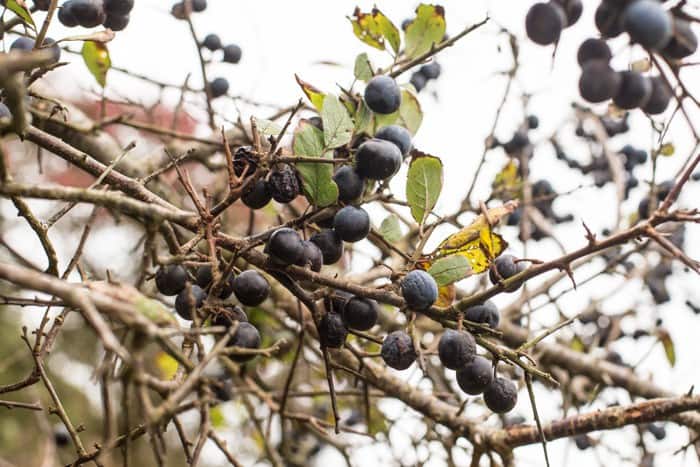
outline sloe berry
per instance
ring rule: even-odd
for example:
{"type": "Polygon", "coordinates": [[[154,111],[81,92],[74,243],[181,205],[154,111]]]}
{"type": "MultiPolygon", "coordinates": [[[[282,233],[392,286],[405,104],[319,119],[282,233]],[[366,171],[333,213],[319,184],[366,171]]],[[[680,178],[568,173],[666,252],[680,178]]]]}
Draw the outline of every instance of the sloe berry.
{"type": "Polygon", "coordinates": [[[360,145],[355,155],[355,169],[361,177],[377,180],[384,180],[396,174],[400,167],[403,159],[400,149],[394,144],[384,140],[378,139],[370,139],[360,145]]]}
{"type": "Polygon", "coordinates": [[[412,309],[418,311],[422,311],[431,307],[437,299],[438,295],[438,288],[436,283],[432,276],[426,272],[421,270],[413,270],[406,275],[401,282],[400,286],[402,294],[407,306],[412,309]]]}
{"type": "Polygon", "coordinates": [[[179,264],[163,265],[157,270],[155,277],[155,284],[160,293],[167,296],[174,296],[181,292],[185,287],[188,277],[186,269],[179,264]]]}
{"type": "Polygon", "coordinates": [[[459,387],[466,393],[472,395],[477,395],[482,393],[489,385],[493,379],[493,368],[491,362],[482,356],[476,355],[473,360],[462,367],[457,369],[456,376],[459,387]]]}
{"type": "Polygon", "coordinates": [[[334,180],[338,188],[338,200],[344,202],[350,202],[360,197],[364,191],[365,187],[365,183],[352,166],[343,166],[338,168],[333,177],[334,180]]]}
{"type": "MultiPolygon", "coordinates": [[[[260,347],[261,341],[261,337],[257,328],[248,322],[239,322],[236,330],[230,341],[230,345],[246,349],[256,349],[260,347]]],[[[245,362],[253,359],[256,355],[252,354],[250,355],[232,355],[231,358],[238,362],[245,362]]]]}
{"type": "Polygon", "coordinates": [[[258,271],[252,270],[245,270],[233,279],[233,292],[240,303],[247,306],[256,306],[263,302],[268,297],[270,290],[270,286],[268,282],[258,271]]]}
{"type": "Polygon", "coordinates": [[[474,359],[476,352],[476,344],[472,335],[465,331],[459,331],[447,329],[441,337],[438,346],[438,353],[441,363],[448,369],[456,370],[465,366],[474,359]]]}
{"type": "Polygon", "coordinates": [[[495,377],[485,389],[483,394],[484,402],[491,411],[499,414],[506,413],[513,409],[517,402],[517,396],[518,394],[517,387],[512,381],[499,377],[495,377]]]}
{"type": "Polygon", "coordinates": [[[349,242],[356,242],[366,238],[370,230],[370,219],[368,214],[363,208],[352,206],[345,206],[335,214],[333,225],[335,231],[342,240],[349,242]]]}
{"type": "Polygon", "coordinates": [[[373,77],[367,84],[364,95],[365,101],[370,110],[378,114],[391,114],[399,109],[401,102],[401,91],[398,85],[394,79],[388,76],[381,75],[373,77]]]}
{"type": "Polygon", "coordinates": [[[322,346],[329,348],[339,348],[343,346],[348,333],[347,329],[340,314],[331,312],[324,315],[319,322],[318,326],[319,338],[322,346]]]}
{"type": "Polygon", "coordinates": [[[376,324],[378,316],[378,305],[374,300],[356,296],[349,298],[342,308],[342,316],[348,328],[364,331],[371,329],[376,324]]]}
{"type": "Polygon", "coordinates": [[[381,351],[381,357],[388,366],[397,370],[404,370],[410,367],[417,357],[417,355],[411,337],[404,331],[398,330],[392,332],[386,336],[382,344],[381,351]]]}
{"type": "Polygon", "coordinates": [[[197,285],[191,285],[190,287],[186,287],[177,295],[175,303],[175,310],[184,320],[192,320],[193,313],[198,308],[202,306],[207,294],[202,288],[197,285]]]}
{"type": "Polygon", "coordinates": [[[321,251],[323,256],[323,264],[329,265],[337,262],[341,259],[343,252],[343,242],[339,235],[332,229],[325,229],[314,234],[310,239],[321,251]]]}
{"type": "Polygon", "coordinates": [[[304,253],[304,246],[301,238],[297,232],[290,228],[281,228],[273,232],[267,243],[267,251],[276,262],[286,265],[294,264],[298,262],[304,253]]]}
{"type": "Polygon", "coordinates": [[[388,141],[394,143],[399,149],[403,157],[406,157],[409,153],[412,147],[411,134],[406,128],[398,125],[389,125],[381,128],[375,133],[375,138],[388,141]]]}

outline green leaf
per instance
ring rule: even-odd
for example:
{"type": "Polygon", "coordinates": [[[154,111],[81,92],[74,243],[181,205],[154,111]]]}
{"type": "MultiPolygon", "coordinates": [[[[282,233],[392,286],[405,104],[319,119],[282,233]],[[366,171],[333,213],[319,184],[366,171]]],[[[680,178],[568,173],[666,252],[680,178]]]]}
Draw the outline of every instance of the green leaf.
{"type": "Polygon", "coordinates": [[[393,23],[382,13],[377,8],[373,8],[371,13],[362,13],[359,8],[355,9],[353,18],[349,18],[352,25],[354,34],[363,42],[371,46],[380,50],[385,50],[386,46],[384,42],[388,42],[397,55],[400,48],[400,36],[399,31],[393,23]]]}
{"type": "Polygon", "coordinates": [[[406,190],[407,201],[410,207],[412,216],[418,223],[422,224],[427,216],[434,207],[441,192],[443,180],[443,164],[439,158],[425,154],[421,154],[413,158],[409,166],[406,190]]]}
{"type": "Polygon", "coordinates": [[[319,111],[322,109],[325,96],[325,94],[321,91],[312,85],[300,79],[298,75],[295,74],[295,78],[300,87],[314,107],[319,111]]]}
{"type": "MultiPolygon", "coordinates": [[[[301,177],[304,191],[310,203],[320,207],[328,206],[336,202],[338,195],[338,187],[332,179],[333,171],[333,164],[312,162],[300,162],[295,165],[301,177]]],[[[324,136],[323,132],[303,119],[294,133],[293,147],[295,155],[302,157],[320,157],[332,159],[333,151],[324,151],[324,136]]]]}
{"type": "Polygon", "coordinates": [[[403,88],[401,104],[399,110],[391,114],[375,114],[375,130],[384,126],[396,124],[404,127],[410,131],[414,136],[420,127],[423,117],[423,113],[417,97],[413,92],[403,88]]]}
{"type": "Polygon", "coordinates": [[[255,119],[259,134],[266,136],[275,136],[279,135],[282,130],[282,127],[276,123],[270,120],[259,118],[255,119]]]}
{"type": "Polygon", "coordinates": [[[469,262],[463,255],[452,255],[435,261],[427,272],[434,278],[438,286],[440,287],[448,285],[458,281],[464,278],[469,274],[471,270],[469,262]]]}
{"type": "Polygon", "coordinates": [[[406,58],[414,58],[430,50],[433,45],[441,42],[446,30],[446,24],[443,7],[438,5],[420,4],[416,10],[416,17],[407,27],[405,33],[406,46],[405,51],[406,58]]]}
{"type": "Polygon", "coordinates": [[[402,233],[400,227],[398,216],[391,214],[384,219],[381,224],[379,228],[379,233],[387,242],[391,243],[395,243],[399,241],[402,237],[402,233]]]}
{"type": "Polygon", "coordinates": [[[372,111],[367,107],[363,99],[359,104],[357,111],[355,113],[355,133],[366,133],[370,135],[374,134],[373,122],[374,123],[372,111]]]}
{"type": "Polygon", "coordinates": [[[406,89],[402,90],[402,99],[399,111],[399,117],[397,123],[409,130],[414,136],[420,127],[423,117],[423,113],[417,97],[414,93],[406,89]]]}
{"type": "Polygon", "coordinates": [[[6,0],[6,8],[10,10],[20,17],[25,24],[29,25],[32,29],[36,30],[35,24],[32,17],[30,12],[25,3],[24,0],[6,0]]]}
{"type": "Polygon", "coordinates": [[[82,56],[87,67],[100,85],[104,88],[106,84],[107,73],[111,66],[111,61],[109,52],[106,45],[103,43],[92,41],[85,41],[82,50],[82,56]]]}
{"type": "Polygon", "coordinates": [[[335,95],[327,95],[324,101],[321,115],[324,131],[324,139],[326,148],[334,148],[345,145],[351,140],[354,127],[354,124],[346,108],[335,95]]]}
{"type": "Polygon", "coordinates": [[[356,58],[354,68],[354,75],[358,80],[366,82],[370,80],[373,76],[372,68],[366,53],[360,53],[356,58]]]}

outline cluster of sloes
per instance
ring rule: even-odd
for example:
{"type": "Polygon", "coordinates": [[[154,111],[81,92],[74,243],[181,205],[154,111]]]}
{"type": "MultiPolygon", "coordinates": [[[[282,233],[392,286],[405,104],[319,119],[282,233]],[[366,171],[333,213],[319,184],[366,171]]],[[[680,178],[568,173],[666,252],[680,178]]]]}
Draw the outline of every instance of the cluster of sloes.
{"type": "MultiPolygon", "coordinates": [[[[602,0],[595,13],[595,23],[603,38],[589,38],[580,45],[577,58],[582,70],[579,85],[580,95],[589,102],[598,103],[612,99],[616,106],[622,109],[640,108],[648,114],[659,114],[665,111],[673,94],[669,86],[661,76],[646,76],[639,72],[632,70],[618,72],[609,67],[612,54],[606,40],[626,32],[633,43],[637,43],[652,53],[658,53],[668,60],[680,60],[696,52],[698,40],[686,18],[676,9],[667,10],[658,0],[628,0],[624,1],[602,0]]],[[[535,42],[543,45],[557,42],[563,28],[574,23],[581,14],[582,6],[580,0],[553,0],[548,3],[537,3],[529,11],[526,18],[527,35],[535,42]]]]}
{"type": "Polygon", "coordinates": [[[533,41],[541,45],[547,45],[555,43],[559,40],[562,30],[576,23],[582,14],[583,8],[581,0],[552,0],[547,3],[537,3],[532,6],[527,13],[525,22],[527,35],[533,41]]]}
{"type": "MultiPolygon", "coordinates": [[[[212,267],[208,265],[199,267],[196,271],[194,282],[190,280],[190,274],[184,266],[177,264],[161,266],[155,274],[155,284],[160,293],[167,296],[175,296],[175,312],[184,320],[192,320],[197,312],[202,318],[205,303],[213,288],[214,277],[212,267]]],[[[236,275],[229,274],[219,285],[215,299],[225,300],[234,295],[240,304],[247,306],[259,306],[270,294],[270,285],[263,275],[256,270],[248,269],[236,275]]],[[[238,305],[219,308],[209,314],[213,326],[230,327],[234,322],[238,322],[236,330],[230,341],[231,346],[252,349],[260,347],[261,339],[258,330],[250,323],[244,310],[238,305]]],[[[255,355],[238,355],[233,358],[242,362],[252,359],[255,355]]]]}
{"type": "MultiPolygon", "coordinates": [[[[186,19],[185,2],[186,1],[182,0],[172,5],[171,14],[177,19],[183,20],[186,19]]],[[[202,12],[206,10],[207,6],[207,0],[191,0],[191,12],[202,12]]]]}
{"type": "MultiPolygon", "coordinates": [[[[86,28],[92,28],[101,25],[114,31],[120,31],[126,28],[130,19],[130,13],[134,5],[134,0],[67,0],[59,7],[57,16],[60,23],[67,27],[71,28],[79,26],[86,28]]],[[[50,4],[50,0],[34,0],[35,7],[40,10],[48,10],[50,4]]]]}
{"type": "MultiPolygon", "coordinates": [[[[235,44],[229,44],[224,46],[219,36],[215,34],[208,34],[201,43],[201,47],[213,52],[220,50],[223,52],[223,62],[233,64],[238,64],[242,56],[242,51],[241,47],[235,44]]],[[[222,77],[217,77],[209,83],[212,97],[215,98],[226,95],[229,89],[229,83],[227,79],[222,77]]]]}
{"type": "MultiPolygon", "coordinates": [[[[298,173],[292,166],[285,164],[278,164],[268,173],[267,177],[259,178],[247,187],[241,198],[244,204],[252,209],[259,209],[265,206],[273,199],[278,202],[285,204],[294,200],[300,193],[301,187],[298,173]]],[[[239,176],[252,174],[258,169],[258,160],[250,146],[242,146],[235,151],[233,159],[234,172],[239,176]]]]}
{"type": "MultiPolygon", "coordinates": [[[[583,67],[579,83],[579,92],[584,99],[592,103],[599,103],[611,99],[617,107],[628,110],[638,108],[649,114],[659,114],[665,111],[673,95],[671,89],[661,76],[647,76],[637,71],[632,70],[616,71],[612,69],[609,63],[612,55],[608,45],[602,38],[589,38],[582,43],[577,54],[578,62],[583,67]]],[[[647,0],[637,0],[643,2],[647,0]]]]}
{"type": "MultiPolygon", "coordinates": [[[[410,82],[414,87],[417,92],[421,92],[425,87],[429,81],[437,79],[440,75],[442,70],[440,65],[434,57],[431,62],[421,66],[420,68],[412,73],[410,78],[410,82]]],[[[407,18],[402,22],[401,27],[403,31],[406,31],[407,27],[412,23],[413,19],[407,18]]],[[[442,40],[443,41],[447,40],[449,36],[445,35],[442,40]]]]}

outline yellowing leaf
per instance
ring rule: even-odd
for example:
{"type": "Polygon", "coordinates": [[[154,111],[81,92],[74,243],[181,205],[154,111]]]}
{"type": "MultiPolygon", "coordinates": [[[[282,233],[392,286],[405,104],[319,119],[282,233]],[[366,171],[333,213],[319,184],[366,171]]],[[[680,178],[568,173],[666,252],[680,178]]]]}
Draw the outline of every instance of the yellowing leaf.
{"type": "Polygon", "coordinates": [[[81,53],[87,67],[100,85],[104,88],[106,84],[107,71],[111,68],[111,61],[109,52],[106,45],[103,43],[92,41],[85,41],[81,53]]]}
{"type": "Polygon", "coordinates": [[[658,337],[661,342],[663,346],[666,357],[671,367],[674,367],[676,362],[675,346],[673,341],[669,333],[663,329],[658,332],[658,337]]]}
{"type": "Polygon", "coordinates": [[[298,75],[295,74],[295,78],[297,82],[314,107],[319,111],[321,111],[325,97],[324,93],[312,85],[300,79],[298,75]]]}
{"type": "MultiPolygon", "coordinates": [[[[440,244],[439,250],[457,250],[475,240],[479,238],[481,231],[490,227],[488,222],[484,214],[479,214],[470,225],[451,235],[440,244]]],[[[510,201],[500,206],[493,208],[487,210],[488,217],[491,221],[493,226],[497,225],[501,219],[514,212],[518,205],[517,201],[510,201]]]]}
{"type": "Polygon", "coordinates": [[[355,9],[353,18],[349,18],[352,25],[354,34],[363,42],[380,50],[386,50],[385,41],[390,44],[395,53],[399,53],[400,43],[400,35],[398,30],[394,24],[382,13],[377,8],[373,8],[371,13],[362,13],[359,8],[355,9]]]}
{"type": "Polygon", "coordinates": [[[226,427],[225,418],[222,411],[221,406],[217,405],[209,408],[211,423],[214,428],[221,428],[226,427]]]}
{"type": "Polygon", "coordinates": [[[664,156],[668,157],[673,155],[675,152],[675,148],[674,144],[669,142],[670,143],[664,143],[658,150],[658,154],[664,156]]]}
{"type": "Polygon", "coordinates": [[[446,30],[446,23],[445,19],[444,8],[438,5],[420,4],[416,10],[416,17],[407,27],[405,32],[406,42],[405,53],[408,58],[414,58],[430,50],[433,45],[442,41],[446,30]]]}
{"type": "Polygon", "coordinates": [[[175,375],[177,371],[178,367],[178,362],[172,357],[166,353],[161,351],[156,355],[155,360],[156,366],[160,372],[162,379],[167,380],[171,380],[175,375]]]}
{"type": "Polygon", "coordinates": [[[522,187],[522,180],[518,172],[518,165],[514,159],[510,159],[508,163],[503,168],[496,176],[492,184],[492,198],[499,199],[506,201],[513,199],[519,199],[522,187]]]}
{"type": "MultiPolygon", "coordinates": [[[[481,214],[468,226],[446,238],[439,246],[431,259],[434,260],[453,255],[460,255],[466,258],[473,272],[480,273],[488,269],[490,262],[502,253],[507,246],[507,242],[498,234],[493,231],[485,216],[481,214]]],[[[501,218],[511,213],[517,206],[517,202],[509,202],[504,205],[487,211],[492,224],[496,225],[501,218]]]]}
{"type": "Polygon", "coordinates": [[[35,24],[32,17],[30,12],[26,5],[24,0],[6,0],[6,8],[13,12],[22,19],[25,24],[29,25],[32,29],[36,29],[35,24]]]}
{"type": "Polygon", "coordinates": [[[447,307],[451,305],[456,298],[456,286],[453,284],[449,284],[438,288],[438,298],[434,305],[438,307],[447,307]]]}

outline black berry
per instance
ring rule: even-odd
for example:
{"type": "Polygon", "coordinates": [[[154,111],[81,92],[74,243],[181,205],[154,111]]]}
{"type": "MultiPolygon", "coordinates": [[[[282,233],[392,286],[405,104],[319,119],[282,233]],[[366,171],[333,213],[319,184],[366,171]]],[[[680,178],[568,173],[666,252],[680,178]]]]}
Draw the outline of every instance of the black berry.
{"type": "Polygon", "coordinates": [[[437,299],[438,295],[438,288],[436,283],[432,276],[426,272],[421,270],[413,270],[406,275],[401,282],[401,291],[407,306],[412,309],[418,311],[422,311],[430,308],[437,299]]]}
{"type": "Polygon", "coordinates": [[[234,172],[239,177],[243,176],[243,174],[250,175],[256,171],[258,167],[258,159],[254,153],[252,147],[248,146],[241,146],[235,150],[233,160],[234,172]]]}
{"type": "Polygon", "coordinates": [[[660,76],[651,77],[652,92],[647,102],[642,108],[646,113],[654,115],[663,113],[668,106],[673,95],[672,91],[664,79],[660,76]]]}
{"type": "Polygon", "coordinates": [[[376,76],[369,81],[366,87],[364,95],[365,101],[370,110],[379,114],[391,114],[399,109],[401,102],[401,91],[395,80],[390,76],[376,76]]]}
{"type": "Polygon", "coordinates": [[[195,310],[201,306],[206,298],[206,293],[202,288],[197,285],[191,285],[190,287],[186,287],[177,295],[175,303],[175,310],[184,320],[192,320],[192,317],[195,310]]]}
{"type": "Polygon", "coordinates": [[[223,47],[223,61],[228,63],[237,64],[240,60],[242,56],[242,50],[239,46],[234,44],[231,44],[223,47]]]}
{"type": "Polygon", "coordinates": [[[584,66],[588,62],[598,60],[609,63],[612,57],[612,54],[607,42],[602,39],[596,38],[590,38],[582,42],[577,53],[577,60],[580,66],[584,66]]]}
{"type": "Polygon", "coordinates": [[[103,0],[104,7],[104,11],[108,14],[124,16],[129,14],[133,8],[134,4],[134,0],[103,0]]]}
{"type": "Polygon", "coordinates": [[[349,166],[339,167],[333,176],[333,179],[337,185],[339,194],[338,197],[339,201],[346,202],[350,202],[360,197],[364,191],[365,187],[365,182],[357,173],[353,167],[349,166]]]}
{"type": "Polygon", "coordinates": [[[182,266],[178,264],[161,266],[156,273],[155,278],[156,286],[160,293],[167,296],[174,296],[181,292],[185,287],[188,277],[186,269],[182,266]]]}
{"type": "Polygon", "coordinates": [[[409,82],[414,86],[416,92],[420,92],[423,88],[424,89],[427,83],[427,79],[422,73],[416,72],[412,74],[409,82]]]}
{"type": "Polygon", "coordinates": [[[582,98],[591,103],[598,103],[603,102],[615,96],[620,88],[622,79],[620,75],[616,72],[606,63],[602,61],[590,61],[583,66],[582,73],[579,80],[579,91],[582,98]]]}
{"type": "Polygon", "coordinates": [[[248,306],[256,306],[263,302],[268,297],[270,290],[270,286],[268,282],[258,271],[252,270],[247,270],[240,273],[233,281],[233,290],[236,297],[241,304],[248,306]]]}
{"type": "Polygon", "coordinates": [[[691,27],[689,22],[674,17],[674,32],[673,36],[662,52],[667,57],[678,60],[682,59],[694,53],[697,49],[698,43],[698,39],[691,27]]]}
{"type": "Polygon", "coordinates": [[[273,232],[268,241],[267,246],[267,251],[276,262],[286,265],[294,264],[298,262],[304,253],[304,246],[301,238],[295,230],[288,228],[281,228],[273,232]]]}
{"type": "Polygon", "coordinates": [[[389,125],[379,129],[375,134],[375,138],[388,141],[393,143],[397,146],[404,157],[408,155],[412,147],[412,137],[409,131],[405,128],[398,125],[389,125]]]}
{"type": "Polygon", "coordinates": [[[506,413],[513,409],[517,401],[517,386],[511,381],[497,376],[485,389],[483,395],[484,401],[489,409],[493,412],[501,414],[506,413]]]}
{"type": "Polygon", "coordinates": [[[482,393],[489,385],[493,379],[493,369],[490,361],[483,357],[476,355],[473,360],[457,370],[456,375],[458,386],[466,393],[472,395],[477,395],[482,393]]]}
{"type": "Polygon", "coordinates": [[[296,172],[290,165],[283,165],[276,170],[272,171],[268,178],[268,188],[274,200],[281,203],[288,203],[295,199],[300,194],[300,187],[298,177],[296,172]]]}
{"type": "Polygon", "coordinates": [[[322,346],[329,348],[339,348],[343,346],[348,333],[347,329],[340,314],[336,313],[326,313],[319,322],[318,326],[319,338],[322,346]]]}
{"type": "Polygon", "coordinates": [[[381,351],[381,357],[388,366],[397,370],[404,370],[410,367],[417,357],[417,355],[411,337],[404,331],[397,330],[391,333],[386,336],[382,344],[381,351]]]}
{"type": "Polygon", "coordinates": [[[377,180],[384,180],[396,174],[400,167],[403,159],[400,149],[394,144],[384,140],[376,139],[370,139],[359,146],[355,156],[355,168],[358,174],[362,177],[377,180]]]}
{"type": "MultiPolygon", "coordinates": [[[[260,347],[261,341],[261,337],[258,329],[248,322],[239,322],[236,330],[233,336],[229,342],[231,346],[239,347],[245,349],[256,349],[260,347]]],[[[233,355],[231,358],[236,361],[241,362],[252,360],[255,356],[254,353],[250,355],[233,355]]]]}
{"type": "Polygon", "coordinates": [[[636,42],[648,49],[655,50],[661,50],[668,44],[671,39],[673,31],[673,23],[671,15],[659,2],[652,0],[636,0],[627,6],[624,10],[622,18],[622,24],[625,31],[629,34],[632,41],[636,42]]]}
{"type": "Polygon", "coordinates": [[[217,77],[210,83],[210,87],[211,93],[212,98],[217,98],[226,95],[229,89],[229,83],[227,79],[222,77],[217,77]]]}
{"type": "Polygon", "coordinates": [[[476,344],[472,335],[465,331],[459,331],[448,329],[443,334],[440,339],[438,346],[438,353],[440,360],[445,367],[449,369],[456,370],[463,367],[474,359],[476,352],[476,344]]]}
{"type": "Polygon", "coordinates": [[[235,322],[248,322],[248,317],[244,310],[240,306],[236,305],[222,310],[213,315],[211,322],[211,326],[223,326],[228,328],[235,322]]]}
{"type": "Polygon", "coordinates": [[[241,197],[242,202],[251,209],[260,209],[267,205],[271,200],[272,198],[267,181],[263,179],[259,179],[247,187],[244,193],[241,197]]]}
{"type": "Polygon", "coordinates": [[[222,48],[223,46],[222,42],[219,36],[215,34],[208,34],[202,42],[202,46],[209,50],[213,52],[222,48]]]}
{"type": "Polygon", "coordinates": [[[86,28],[92,28],[100,25],[106,20],[106,15],[101,1],[95,0],[70,0],[64,4],[64,8],[68,7],[72,16],[76,19],[79,25],[86,28]]]}
{"type": "Polygon", "coordinates": [[[299,260],[295,264],[299,266],[306,267],[308,266],[313,272],[318,272],[322,269],[323,261],[323,254],[319,247],[314,243],[310,241],[303,241],[303,253],[299,260]]]}
{"type": "Polygon", "coordinates": [[[433,61],[420,67],[419,71],[423,76],[429,80],[436,79],[440,76],[441,72],[441,67],[439,63],[433,60],[433,61]]]}
{"type": "Polygon", "coordinates": [[[370,230],[370,219],[368,214],[363,208],[352,206],[345,206],[335,214],[333,225],[335,231],[342,240],[349,242],[356,242],[366,238],[370,230]]]}
{"type": "Polygon", "coordinates": [[[603,36],[607,38],[611,38],[620,35],[623,31],[620,6],[618,3],[610,2],[601,2],[597,9],[596,9],[594,18],[596,26],[603,36]]]}
{"type": "Polygon", "coordinates": [[[547,45],[552,44],[558,41],[562,30],[566,26],[567,22],[566,14],[559,4],[550,2],[551,3],[537,3],[530,8],[526,16],[525,22],[527,35],[532,41],[541,45],[547,45]]]}
{"type": "Polygon", "coordinates": [[[475,305],[466,309],[464,317],[469,321],[485,324],[492,328],[497,328],[500,321],[499,311],[494,303],[488,300],[481,304],[475,305]]]}
{"type": "Polygon", "coordinates": [[[104,27],[110,29],[114,31],[119,31],[123,30],[127,27],[130,20],[129,15],[121,15],[107,14],[103,24],[104,27]]]}
{"type": "Polygon", "coordinates": [[[342,308],[342,316],[348,328],[364,331],[371,329],[376,324],[378,316],[378,304],[373,300],[361,297],[354,296],[348,300],[342,308]]]}
{"type": "Polygon", "coordinates": [[[64,3],[58,10],[58,14],[57,16],[60,23],[64,26],[70,28],[78,26],[79,24],[78,20],[75,17],[72,12],[72,4],[73,4],[70,0],[64,3]]]}
{"type": "Polygon", "coordinates": [[[329,265],[334,264],[341,259],[343,252],[343,242],[339,235],[332,229],[325,229],[313,235],[310,239],[321,251],[323,256],[323,264],[329,265]]]}
{"type": "Polygon", "coordinates": [[[192,0],[192,10],[195,12],[201,12],[207,9],[207,0],[192,0]]]}
{"type": "Polygon", "coordinates": [[[613,98],[613,102],[619,107],[623,109],[631,109],[644,106],[651,97],[652,89],[652,84],[650,79],[638,72],[627,70],[620,72],[621,79],[621,83],[618,91],[613,98]]]}

